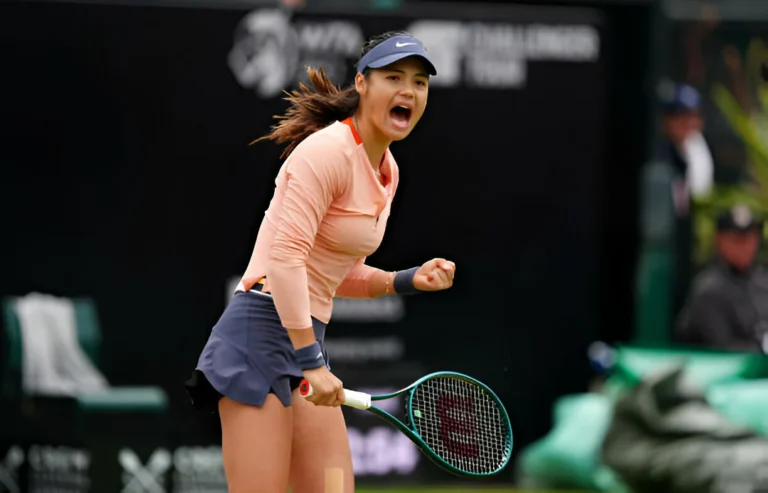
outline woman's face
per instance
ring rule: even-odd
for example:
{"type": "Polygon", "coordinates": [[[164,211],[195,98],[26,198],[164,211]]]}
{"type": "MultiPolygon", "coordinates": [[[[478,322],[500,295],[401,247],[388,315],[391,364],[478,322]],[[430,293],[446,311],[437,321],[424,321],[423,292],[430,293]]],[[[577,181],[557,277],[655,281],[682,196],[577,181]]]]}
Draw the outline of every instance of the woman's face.
{"type": "Polygon", "coordinates": [[[429,76],[423,62],[417,57],[408,57],[380,69],[372,69],[367,77],[357,73],[355,84],[361,98],[362,117],[366,119],[380,135],[391,141],[403,140],[416,125],[425,111],[428,93],[429,76]]]}

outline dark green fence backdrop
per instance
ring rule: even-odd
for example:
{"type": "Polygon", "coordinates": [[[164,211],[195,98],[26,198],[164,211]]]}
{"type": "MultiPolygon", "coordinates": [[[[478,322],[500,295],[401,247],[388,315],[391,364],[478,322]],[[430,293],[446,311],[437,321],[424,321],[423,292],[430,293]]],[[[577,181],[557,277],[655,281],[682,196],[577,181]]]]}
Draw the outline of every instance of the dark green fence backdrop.
{"type": "MultiPolygon", "coordinates": [[[[272,115],[286,108],[278,91],[308,64],[324,64],[339,83],[348,81],[360,42],[370,35],[391,29],[409,29],[423,38],[442,72],[431,88],[427,114],[409,138],[392,146],[403,177],[384,242],[368,263],[387,269],[407,268],[439,255],[456,261],[458,270],[455,288],[448,292],[406,298],[400,321],[332,322],[329,338],[397,336],[405,348],[400,358],[425,370],[451,369],[470,373],[495,388],[509,408],[519,448],[547,431],[554,397],[584,389],[589,375],[585,354],[590,341],[629,333],[635,231],[635,175],[643,156],[645,119],[641,76],[646,58],[641,16],[585,8],[422,6],[375,15],[364,12],[302,12],[290,18],[279,12],[241,10],[26,2],[5,6],[0,17],[4,97],[0,195],[3,213],[0,294],[19,295],[35,290],[64,296],[89,295],[97,301],[103,325],[103,371],[113,384],[159,384],[169,392],[180,442],[215,443],[216,433],[196,425],[181,386],[225,304],[226,283],[244,270],[278,169],[280,149],[271,143],[247,144],[268,130],[272,115]]],[[[393,375],[393,386],[411,377],[393,375]]],[[[385,375],[399,363],[382,366],[385,375]]]]}

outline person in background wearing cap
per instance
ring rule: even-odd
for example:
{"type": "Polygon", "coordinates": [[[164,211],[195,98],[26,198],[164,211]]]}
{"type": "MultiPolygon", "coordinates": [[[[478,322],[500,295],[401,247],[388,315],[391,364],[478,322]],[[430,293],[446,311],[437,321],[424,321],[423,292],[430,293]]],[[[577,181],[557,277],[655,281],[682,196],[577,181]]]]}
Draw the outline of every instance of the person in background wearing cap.
{"type": "Polygon", "coordinates": [[[700,273],[693,283],[687,304],[680,317],[675,336],[676,341],[684,344],[739,351],[765,352],[768,341],[768,272],[755,264],[762,234],[762,223],[747,206],[738,205],[718,217],[716,240],[717,262],[700,273]]]}
{"type": "Polygon", "coordinates": [[[325,328],[331,317],[334,297],[365,298],[443,290],[452,286],[455,269],[453,262],[438,258],[408,270],[389,272],[366,265],[365,258],[376,251],[382,240],[400,175],[389,145],[408,136],[425,111],[430,77],[437,73],[421,41],[404,33],[393,32],[374,37],[364,45],[353,85],[342,91],[332,84],[323,70],[307,69],[314,90],[302,85],[287,97],[291,105],[266,137],[286,146],[273,197],[260,228],[250,261],[235,293],[215,327],[186,386],[195,407],[217,411],[222,425],[222,454],[229,491],[233,493],[284,493],[290,487],[293,493],[321,492],[326,468],[342,468],[344,475],[344,493],[355,491],[350,444],[340,406],[344,401],[343,383],[331,373],[324,345],[325,328]],[[310,383],[314,392],[304,400],[297,391],[303,378],[310,383]]]}
{"type": "Polygon", "coordinates": [[[710,192],[713,181],[714,169],[712,157],[702,134],[703,122],[700,112],[701,97],[697,90],[688,85],[667,83],[662,85],[659,92],[662,106],[662,117],[661,128],[664,139],[661,159],[671,165],[673,170],[672,195],[675,212],[675,240],[676,262],[673,298],[673,312],[677,313],[682,307],[692,274],[693,228],[690,213],[692,197],[705,196],[710,192]]]}

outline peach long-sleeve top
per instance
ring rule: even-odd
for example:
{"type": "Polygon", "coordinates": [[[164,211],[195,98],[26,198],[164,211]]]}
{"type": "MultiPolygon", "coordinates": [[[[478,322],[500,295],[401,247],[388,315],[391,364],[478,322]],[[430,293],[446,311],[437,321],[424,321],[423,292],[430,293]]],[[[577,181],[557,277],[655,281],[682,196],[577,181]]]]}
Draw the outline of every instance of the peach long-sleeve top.
{"type": "Polygon", "coordinates": [[[365,258],[375,252],[382,241],[399,177],[397,164],[388,148],[379,169],[384,180],[378,179],[350,118],[342,122],[336,122],[308,137],[298,145],[286,160],[278,173],[275,192],[263,219],[249,264],[241,282],[241,288],[249,289],[258,281],[264,282],[262,291],[271,293],[283,326],[289,329],[311,328],[311,316],[327,324],[330,319],[334,297],[369,298],[368,283],[378,269],[365,265],[365,258]]]}

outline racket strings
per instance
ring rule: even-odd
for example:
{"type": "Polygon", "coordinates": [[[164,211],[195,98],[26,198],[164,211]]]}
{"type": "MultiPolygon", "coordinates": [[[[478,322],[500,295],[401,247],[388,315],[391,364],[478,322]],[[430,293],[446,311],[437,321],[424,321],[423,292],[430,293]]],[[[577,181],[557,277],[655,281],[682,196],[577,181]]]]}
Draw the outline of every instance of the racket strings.
{"type": "Polygon", "coordinates": [[[414,390],[412,402],[412,419],[417,432],[436,454],[449,464],[463,471],[471,473],[486,474],[495,472],[504,466],[511,451],[511,439],[505,416],[494,399],[480,387],[470,382],[458,378],[448,377],[440,377],[425,381],[414,390]]]}

